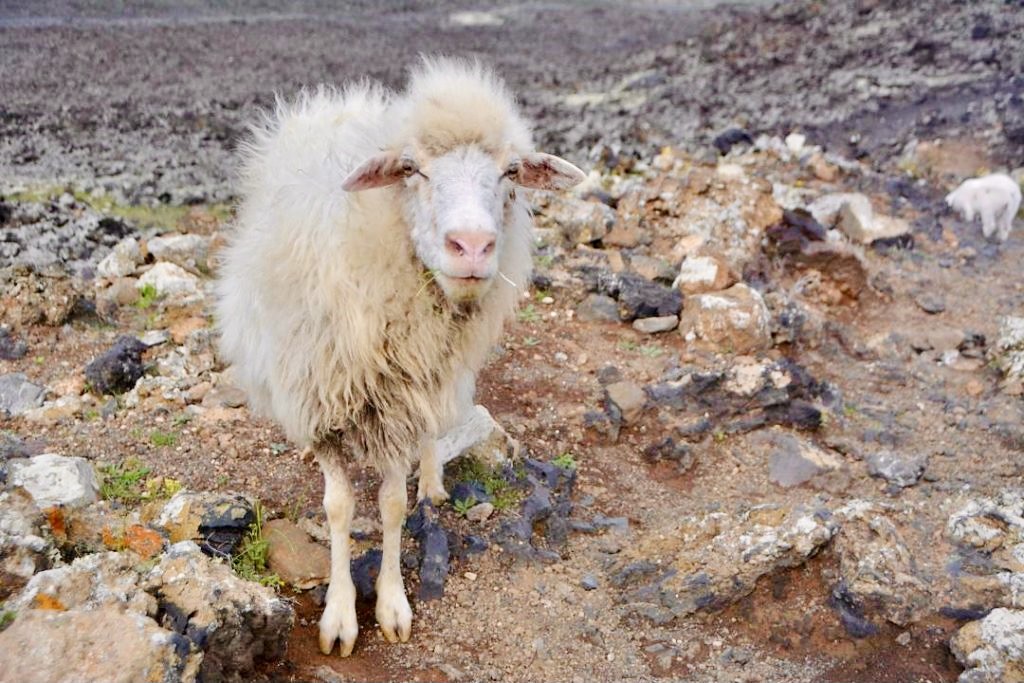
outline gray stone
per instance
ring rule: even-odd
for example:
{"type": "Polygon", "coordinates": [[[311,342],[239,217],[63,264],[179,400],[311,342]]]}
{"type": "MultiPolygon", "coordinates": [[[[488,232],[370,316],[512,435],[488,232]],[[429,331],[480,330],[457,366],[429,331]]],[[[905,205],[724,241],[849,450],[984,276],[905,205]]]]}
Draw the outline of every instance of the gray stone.
{"type": "Polygon", "coordinates": [[[185,636],[162,628],[145,615],[123,611],[115,606],[106,606],[99,609],[66,611],[33,609],[19,614],[14,623],[0,634],[0,683],[62,683],[69,680],[87,683],[135,683],[139,681],[158,683],[190,683],[196,680],[203,655],[191,649],[185,636]]]}
{"type": "Polygon", "coordinates": [[[937,292],[924,291],[914,295],[915,303],[925,312],[931,314],[937,314],[946,311],[946,305],[943,297],[937,292]]]}
{"type": "Polygon", "coordinates": [[[881,450],[864,457],[870,476],[883,478],[895,487],[904,488],[915,485],[922,475],[927,464],[928,455],[909,455],[888,450],[881,450]]]}
{"type": "Polygon", "coordinates": [[[588,591],[596,590],[599,586],[598,579],[594,575],[590,574],[585,574],[580,582],[581,587],[588,591]]]}
{"type": "Polygon", "coordinates": [[[644,318],[639,318],[633,321],[632,326],[634,330],[646,334],[655,334],[673,330],[678,326],[679,318],[675,315],[644,318]]]}
{"type": "Polygon", "coordinates": [[[959,678],[959,683],[1008,683],[1024,681],[1024,611],[996,608],[981,620],[971,622],[962,627],[950,640],[950,648],[956,658],[965,669],[959,678]]]}
{"type": "Polygon", "coordinates": [[[586,322],[619,322],[620,319],[617,304],[611,297],[599,294],[590,294],[577,306],[576,313],[576,318],[581,321],[586,322]]]}
{"type": "Polygon", "coordinates": [[[188,269],[205,268],[209,243],[209,238],[203,236],[191,234],[175,234],[161,236],[152,238],[147,241],[147,248],[149,252],[157,261],[173,263],[188,269]]]}
{"type": "Polygon", "coordinates": [[[786,488],[802,485],[820,474],[838,469],[842,463],[837,457],[806,441],[789,434],[771,432],[762,437],[770,443],[772,449],[769,459],[769,480],[786,488]]]}
{"type": "Polygon", "coordinates": [[[482,502],[469,509],[466,513],[466,518],[472,522],[481,523],[490,518],[494,511],[494,504],[487,502],[482,502]]]}
{"type": "Polygon", "coordinates": [[[32,383],[24,373],[11,373],[0,376],[0,416],[7,417],[15,417],[31,409],[42,405],[46,391],[44,387],[32,383]]]}
{"type": "MultiPolygon", "coordinates": [[[[43,516],[27,492],[19,489],[0,492],[0,572],[8,577],[2,584],[10,584],[6,588],[19,588],[21,581],[27,581],[38,571],[48,568],[59,556],[48,533],[43,516]],[[22,580],[11,583],[14,578],[22,580]]],[[[0,592],[0,600],[5,596],[0,592]]]]}
{"type": "Polygon", "coordinates": [[[137,287],[141,290],[147,286],[153,286],[158,296],[171,305],[184,305],[198,301],[203,298],[199,279],[176,264],[165,262],[159,262],[143,274],[137,281],[137,287]]]}
{"type": "Polygon", "coordinates": [[[97,275],[112,280],[129,276],[133,274],[135,270],[143,261],[140,245],[135,238],[129,237],[118,243],[107,256],[102,259],[97,266],[97,275]]]}
{"type": "Polygon", "coordinates": [[[620,412],[624,421],[628,424],[636,421],[642,414],[647,398],[643,390],[638,384],[628,381],[621,381],[608,385],[606,388],[608,399],[620,412]]]}
{"type": "Polygon", "coordinates": [[[92,465],[83,458],[62,456],[50,453],[46,453],[24,460],[13,460],[9,466],[9,475],[11,484],[22,487],[29,493],[40,508],[44,508],[57,505],[72,508],[86,506],[98,500],[99,487],[92,465]]]}
{"type": "Polygon", "coordinates": [[[615,224],[616,214],[612,208],[602,203],[577,199],[570,197],[559,197],[554,199],[545,211],[543,215],[553,220],[566,240],[573,244],[585,244],[603,239],[615,224]]]}
{"type": "Polygon", "coordinates": [[[1024,317],[1006,316],[999,319],[999,331],[994,350],[996,361],[1008,380],[1017,381],[1024,379],[1024,317]]]}

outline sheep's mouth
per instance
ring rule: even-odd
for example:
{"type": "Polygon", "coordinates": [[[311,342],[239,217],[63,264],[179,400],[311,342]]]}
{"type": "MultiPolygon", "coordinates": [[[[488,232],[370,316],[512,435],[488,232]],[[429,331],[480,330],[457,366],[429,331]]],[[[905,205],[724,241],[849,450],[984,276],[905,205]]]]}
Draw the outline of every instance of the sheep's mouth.
{"type": "Polygon", "coordinates": [[[464,277],[457,277],[449,276],[449,279],[453,282],[460,285],[471,286],[478,285],[485,282],[490,278],[472,276],[464,277]]]}

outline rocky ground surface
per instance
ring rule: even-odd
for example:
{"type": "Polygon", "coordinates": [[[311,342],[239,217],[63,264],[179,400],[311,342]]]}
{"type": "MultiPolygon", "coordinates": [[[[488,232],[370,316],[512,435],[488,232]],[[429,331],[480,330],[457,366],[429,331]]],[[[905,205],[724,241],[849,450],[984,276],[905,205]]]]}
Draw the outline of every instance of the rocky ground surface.
{"type": "Polygon", "coordinates": [[[1020,232],[998,246],[944,207],[943,196],[964,178],[1020,159],[1022,11],[1010,2],[933,8],[862,2],[709,12],[651,3],[627,19],[612,5],[478,7],[436,3],[376,15],[356,4],[344,21],[317,4],[244,22],[200,13],[176,17],[155,4],[113,24],[100,7],[74,27],[54,12],[5,8],[0,37],[14,97],[5,101],[0,145],[6,153],[0,232],[0,649],[0,681],[89,675],[96,680],[399,680],[1024,681],[1024,460],[1024,291],[1020,232]],[[251,415],[211,342],[211,284],[229,218],[230,144],[271,88],[364,71],[395,80],[407,54],[446,41],[492,57],[519,86],[544,138],[595,171],[569,195],[534,196],[539,228],[534,283],[479,385],[479,413],[446,443],[449,505],[411,509],[403,560],[416,620],[409,645],[387,645],[373,627],[373,578],[379,562],[375,472],[352,467],[359,500],[352,542],[362,632],[352,659],[321,656],[315,642],[328,559],[318,471],[272,425],[251,415]],[[358,60],[331,61],[328,37],[372,17],[427,42],[400,41],[385,63],[369,62],[371,34],[347,42],[358,60]],[[64,64],[48,88],[29,87],[43,59],[64,64]],[[562,38],[568,29],[604,40],[605,52],[562,38]],[[294,48],[293,58],[270,64],[270,45],[294,48]],[[222,56],[244,46],[245,68],[222,56]],[[76,81],[103,54],[108,66],[76,81]],[[230,84],[213,74],[232,63],[230,84]]]}

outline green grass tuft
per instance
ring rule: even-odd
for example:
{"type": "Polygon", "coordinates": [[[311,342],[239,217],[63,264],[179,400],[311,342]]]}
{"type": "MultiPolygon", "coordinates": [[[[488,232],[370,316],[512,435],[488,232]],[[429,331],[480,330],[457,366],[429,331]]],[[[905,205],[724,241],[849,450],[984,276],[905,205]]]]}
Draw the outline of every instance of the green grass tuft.
{"type": "Polygon", "coordinates": [[[577,467],[577,463],[571,453],[566,452],[561,454],[552,460],[551,463],[562,469],[571,470],[575,470],[577,467]]]}
{"type": "Polygon", "coordinates": [[[0,611],[0,632],[1,632],[11,625],[14,621],[16,617],[16,612],[11,610],[0,611]]]}
{"type": "Polygon", "coordinates": [[[150,308],[154,304],[158,297],[157,291],[154,285],[150,283],[146,283],[140,290],[139,298],[135,304],[136,308],[142,310],[150,308]]]}
{"type": "Polygon", "coordinates": [[[475,481],[480,483],[488,494],[492,497],[495,510],[500,511],[510,509],[516,506],[522,500],[522,492],[515,487],[499,472],[471,457],[463,457],[456,460],[453,464],[451,475],[456,482],[465,481],[475,481]]]}
{"type": "Polygon", "coordinates": [[[257,582],[262,585],[278,589],[285,584],[278,575],[268,571],[268,558],[269,542],[264,538],[263,527],[265,511],[258,501],[254,507],[255,518],[244,537],[237,553],[232,557],[231,564],[232,568],[238,576],[246,580],[257,582]]]}
{"type": "Polygon", "coordinates": [[[100,493],[104,499],[119,501],[123,503],[133,503],[141,500],[145,489],[145,481],[151,470],[135,459],[129,459],[120,464],[114,465],[101,465],[98,469],[101,476],[100,493]]]}
{"type": "Polygon", "coordinates": [[[170,447],[176,445],[178,438],[178,434],[174,432],[164,432],[157,430],[151,432],[149,438],[151,444],[156,447],[170,447]]]}

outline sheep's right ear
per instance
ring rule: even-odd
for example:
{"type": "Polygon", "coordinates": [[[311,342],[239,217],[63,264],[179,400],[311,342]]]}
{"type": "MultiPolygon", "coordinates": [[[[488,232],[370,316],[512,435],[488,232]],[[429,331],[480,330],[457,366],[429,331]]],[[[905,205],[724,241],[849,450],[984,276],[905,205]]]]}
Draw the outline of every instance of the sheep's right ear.
{"type": "Polygon", "coordinates": [[[342,188],[346,191],[352,192],[388,186],[394,184],[416,172],[416,164],[409,159],[392,152],[388,152],[372,157],[360,165],[347,176],[342,184],[342,188]]]}

